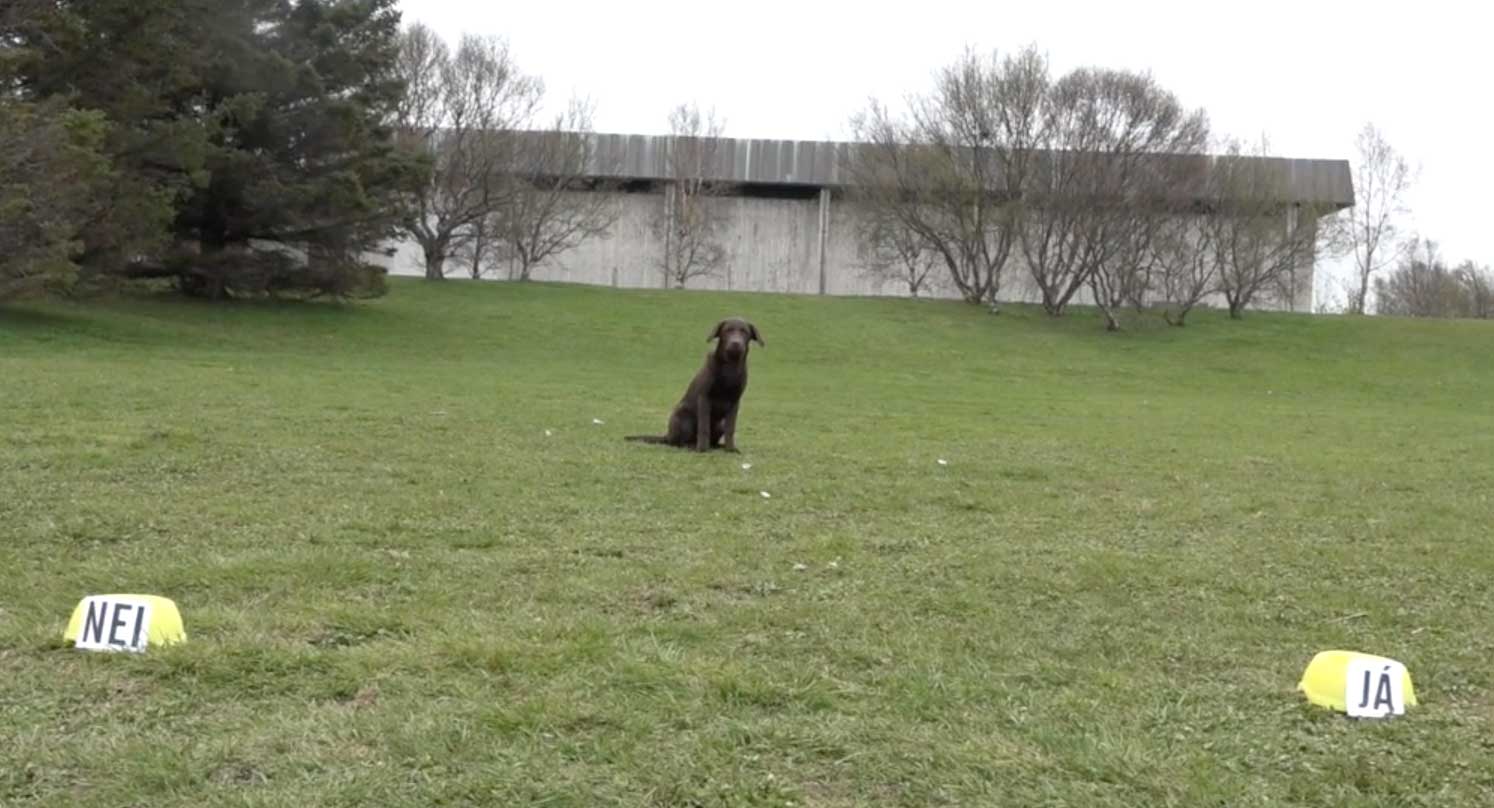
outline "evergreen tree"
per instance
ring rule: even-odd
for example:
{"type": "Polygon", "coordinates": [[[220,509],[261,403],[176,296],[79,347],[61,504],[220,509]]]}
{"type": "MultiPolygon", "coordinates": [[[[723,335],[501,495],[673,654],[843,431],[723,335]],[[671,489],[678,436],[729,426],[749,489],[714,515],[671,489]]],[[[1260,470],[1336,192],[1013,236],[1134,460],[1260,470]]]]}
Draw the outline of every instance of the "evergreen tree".
{"type": "Polygon", "coordinates": [[[6,26],[13,91],[27,99],[61,98],[79,109],[100,110],[112,124],[106,149],[115,164],[117,183],[86,237],[82,260],[105,271],[133,277],[174,276],[186,292],[213,297],[295,290],[340,294],[382,289],[381,274],[358,259],[390,234],[407,193],[423,180],[424,162],[395,146],[387,124],[404,91],[396,70],[400,14],[391,0],[27,0],[6,26]]]}

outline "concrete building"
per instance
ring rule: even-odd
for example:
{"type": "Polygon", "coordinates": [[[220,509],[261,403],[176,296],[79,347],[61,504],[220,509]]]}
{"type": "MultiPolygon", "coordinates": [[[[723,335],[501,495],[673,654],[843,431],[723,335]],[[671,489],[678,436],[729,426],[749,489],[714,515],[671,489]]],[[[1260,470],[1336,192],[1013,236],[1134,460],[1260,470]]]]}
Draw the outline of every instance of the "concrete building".
{"type": "MultiPolygon", "coordinates": [[[[720,240],[727,256],[718,276],[692,279],[690,288],[766,292],[865,296],[908,295],[906,285],[871,274],[858,256],[856,233],[857,208],[845,200],[847,160],[858,144],[834,142],[724,139],[715,150],[707,179],[729,183],[734,191],[713,201],[725,207],[726,226],[720,240]]],[[[667,161],[668,137],[618,134],[595,134],[591,175],[620,185],[623,190],[578,193],[615,193],[621,215],[605,237],[594,238],[534,269],[533,279],[632,288],[660,288],[668,286],[660,264],[665,244],[652,227],[666,205],[663,184],[671,177],[667,161]]],[[[1264,159],[1281,178],[1287,201],[1305,204],[1333,212],[1354,204],[1351,176],[1347,160],[1264,159]]],[[[1014,255],[1003,274],[1002,301],[1035,301],[1040,298],[1019,255],[1014,255]]],[[[371,258],[398,275],[423,275],[421,252],[413,242],[400,242],[392,257],[371,258]]],[[[1274,303],[1279,307],[1306,310],[1311,306],[1312,266],[1301,272],[1293,299],[1274,303]]],[[[941,275],[925,296],[957,297],[941,275]]],[[[448,276],[466,275],[467,269],[458,260],[447,264],[448,276]]]]}

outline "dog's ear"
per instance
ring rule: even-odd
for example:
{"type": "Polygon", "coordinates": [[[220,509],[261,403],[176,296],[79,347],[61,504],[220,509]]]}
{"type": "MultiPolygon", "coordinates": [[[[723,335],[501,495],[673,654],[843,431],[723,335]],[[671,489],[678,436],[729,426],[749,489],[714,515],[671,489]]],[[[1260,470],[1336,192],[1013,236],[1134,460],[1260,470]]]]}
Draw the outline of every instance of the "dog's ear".
{"type": "Polygon", "coordinates": [[[765,344],[760,335],[760,332],[754,324],[748,323],[748,327],[751,335],[751,339],[755,341],[760,345],[765,346],[765,344]]]}
{"type": "Polygon", "coordinates": [[[722,320],[716,324],[711,333],[708,335],[707,342],[717,339],[720,337],[722,329],[726,325],[726,321],[722,320]]]}

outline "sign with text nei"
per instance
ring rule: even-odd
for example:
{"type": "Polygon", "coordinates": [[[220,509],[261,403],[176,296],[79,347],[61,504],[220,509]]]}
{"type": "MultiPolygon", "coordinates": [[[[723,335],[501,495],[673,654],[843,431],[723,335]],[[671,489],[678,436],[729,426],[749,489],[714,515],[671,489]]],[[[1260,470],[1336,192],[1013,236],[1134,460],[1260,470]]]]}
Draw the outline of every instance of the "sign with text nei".
{"type": "Polygon", "coordinates": [[[64,640],[83,650],[143,652],[149,647],[185,641],[186,637],[179,611],[173,601],[160,596],[128,594],[110,594],[85,596],[75,609],[64,634],[64,640]]]}

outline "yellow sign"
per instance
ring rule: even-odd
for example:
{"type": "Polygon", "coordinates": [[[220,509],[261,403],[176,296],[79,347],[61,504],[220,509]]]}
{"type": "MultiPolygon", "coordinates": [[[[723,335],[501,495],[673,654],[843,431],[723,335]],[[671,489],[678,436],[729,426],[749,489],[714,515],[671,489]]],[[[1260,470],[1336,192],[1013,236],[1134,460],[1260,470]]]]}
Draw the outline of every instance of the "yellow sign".
{"type": "Polygon", "coordinates": [[[73,643],[76,648],[88,650],[119,650],[141,652],[149,646],[160,646],[185,641],[186,635],[178,608],[172,600],[160,596],[132,594],[88,595],[77,606],[64,633],[64,641],[73,643]]]}
{"type": "Polygon", "coordinates": [[[1410,673],[1402,663],[1385,657],[1346,650],[1330,650],[1317,653],[1307,667],[1298,686],[1311,703],[1356,717],[1383,717],[1403,714],[1406,706],[1413,706],[1417,703],[1410,673]]]}

